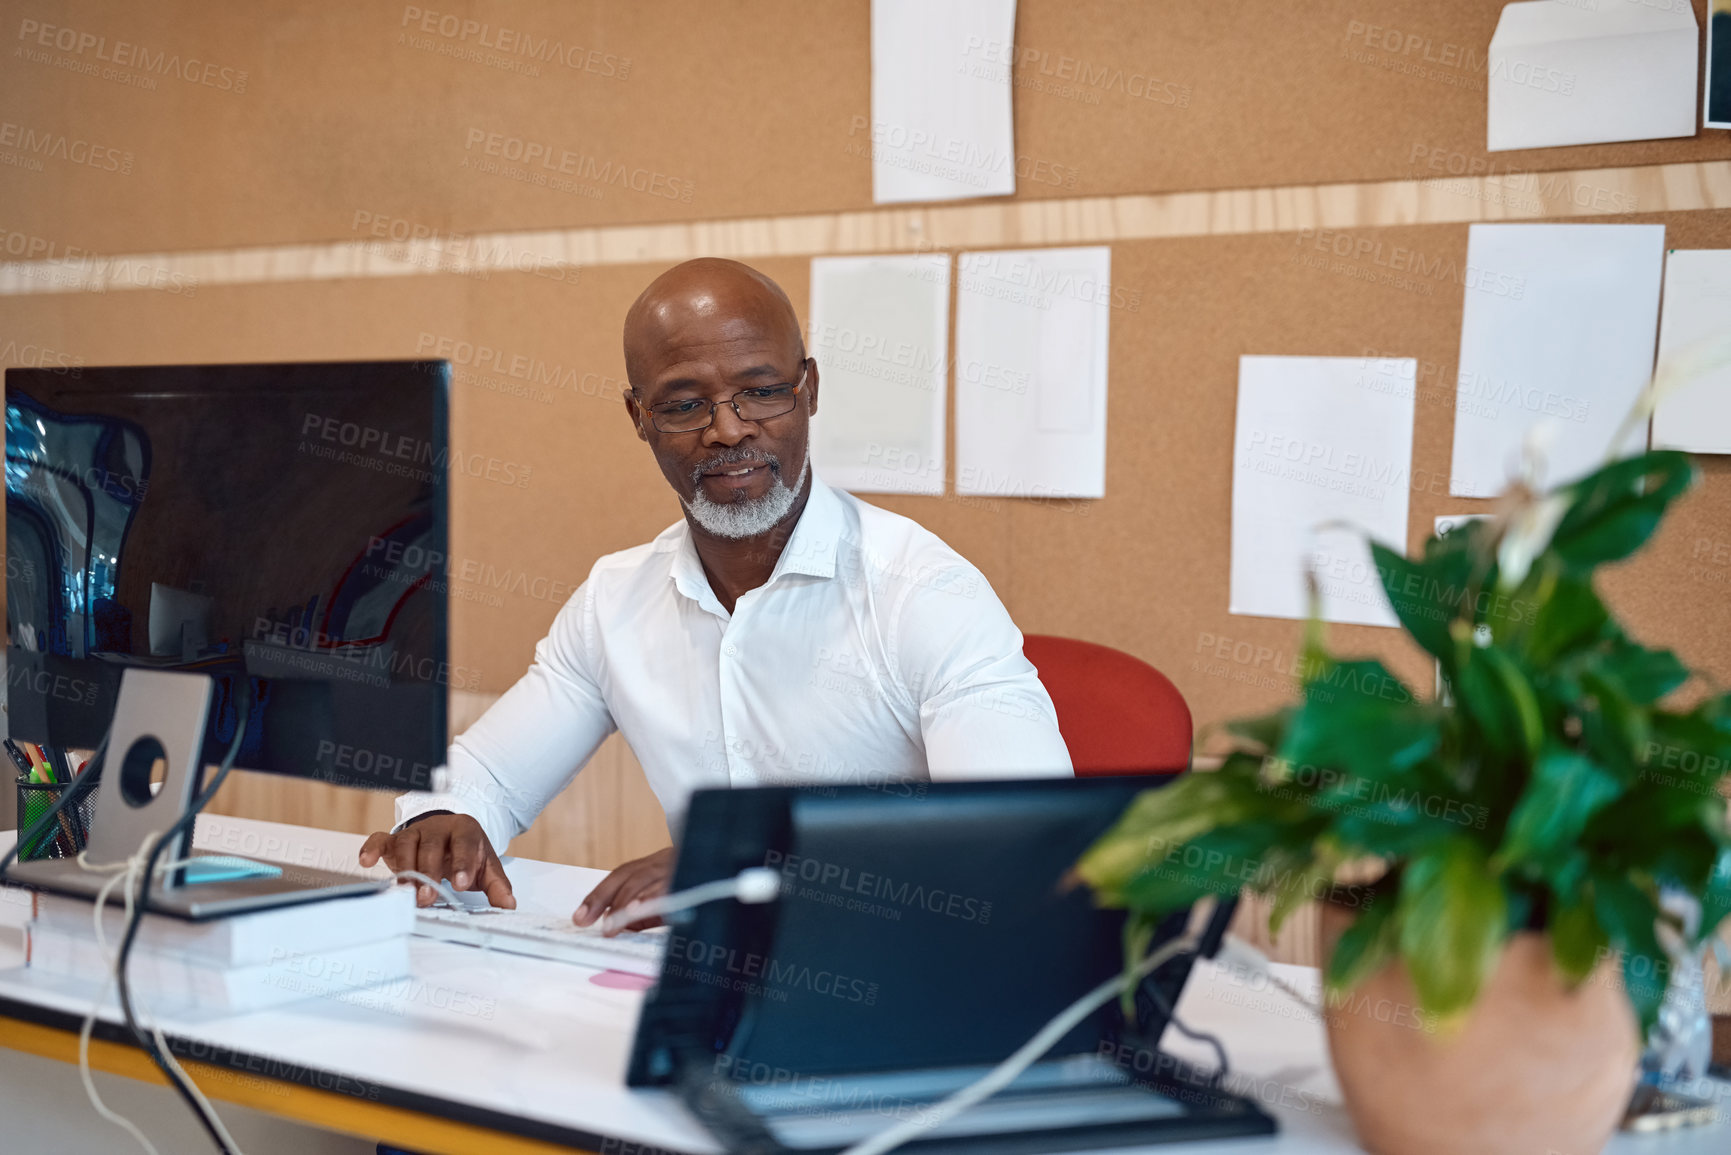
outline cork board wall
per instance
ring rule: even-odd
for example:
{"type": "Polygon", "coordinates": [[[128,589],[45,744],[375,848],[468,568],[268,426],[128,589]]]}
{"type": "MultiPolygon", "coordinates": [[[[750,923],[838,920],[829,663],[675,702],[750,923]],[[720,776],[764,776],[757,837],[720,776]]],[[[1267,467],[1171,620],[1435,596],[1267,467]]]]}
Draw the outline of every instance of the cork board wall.
{"type": "MultiPolygon", "coordinates": [[[[1,0],[0,203],[7,206],[6,243],[22,236],[33,254],[150,252],[430,233],[447,238],[481,232],[837,211],[870,208],[869,0],[365,0],[337,5],[274,0],[238,5],[201,0],[1,0]]],[[[980,44],[957,68],[1013,71],[1019,200],[1638,165],[1731,157],[1731,132],[1701,129],[1693,139],[1485,154],[1487,49],[1503,0],[1312,0],[1298,9],[1277,0],[1019,0],[1015,46],[980,44]]]]}
{"type": "MultiPolygon", "coordinates": [[[[1436,514],[1482,510],[1486,503],[1446,496],[1461,308],[1466,225],[1361,230],[1371,255],[1399,246],[1424,253],[1437,274],[1391,276],[1375,256],[1316,264],[1313,233],[1140,241],[1113,246],[1114,278],[1138,304],[1112,313],[1107,498],[1089,502],[937,497],[868,497],[922,522],[981,567],[1024,631],[1070,635],[1121,647],[1157,665],[1178,683],[1200,724],[1265,707],[1286,697],[1298,638],[1297,623],[1226,613],[1237,357],[1246,353],[1413,356],[1420,362],[1408,545],[1421,541],[1436,514]]],[[[165,292],[13,298],[0,303],[5,336],[73,352],[87,364],[447,356],[456,363],[452,431],[462,465],[453,477],[452,657],[468,689],[500,692],[522,672],[556,611],[599,555],[644,541],[678,517],[677,504],[623,415],[619,327],[627,305],[660,267],[615,265],[563,279],[525,274],[211,287],[190,299],[165,292]]],[[[1636,634],[1731,682],[1731,619],[1718,612],[1731,585],[1731,464],[1706,456],[1700,488],[1680,505],[1648,553],[1605,578],[1607,591],[1636,634]]],[[[1331,632],[1340,651],[1381,655],[1412,686],[1429,688],[1429,665],[1395,630],[1339,626],[1331,632]]],[[[1731,213],[1703,212],[1632,218],[1665,222],[1671,247],[1731,247],[1731,213]]],[[[809,283],[804,259],[761,261],[803,311],[809,283]]]]}

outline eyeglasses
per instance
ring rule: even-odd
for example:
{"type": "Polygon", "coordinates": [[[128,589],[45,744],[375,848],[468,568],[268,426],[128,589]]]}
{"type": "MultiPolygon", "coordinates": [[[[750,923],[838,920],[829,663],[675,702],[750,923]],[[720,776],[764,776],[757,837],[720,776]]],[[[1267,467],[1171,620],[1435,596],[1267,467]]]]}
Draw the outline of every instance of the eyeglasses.
{"type": "Polygon", "coordinates": [[[699,399],[677,400],[646,408],[656,429],[668,433],[696,432],[708,428],[713,422],[717,406],[724,404],[731,405],[740,421],[756,423],[791,412],[795,407],[809,369],[809,358],[802,362],[802,370],[797,383],[748,387],[715,402],[699,399]]]}

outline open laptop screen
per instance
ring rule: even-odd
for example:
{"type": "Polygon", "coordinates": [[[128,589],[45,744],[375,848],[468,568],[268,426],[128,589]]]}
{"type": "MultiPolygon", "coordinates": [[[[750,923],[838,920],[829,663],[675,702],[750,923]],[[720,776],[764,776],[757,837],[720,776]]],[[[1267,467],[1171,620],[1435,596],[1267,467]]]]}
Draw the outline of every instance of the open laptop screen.
{"type": "MultiPolygon", "coordinates": [[[[1112,778],[706,791],[695,796],[689,814],[674,888],[691,886],[755,866],[770,866],[783,874],[783,896],[765,908],[716,903],[674,930],[660,984],[644,1007],[631,1081],[670,1082],[679,1067],[697,1063],[740,1081],[993,1064],[1012,1052],[1062,1009],[1122,967],[1122,912],[1097,910],[1086,887],[1066,887],[1065,876],[1084,849],[1113,823],[1134,795],[1162,780],[1112,778]]],[[[1094,1053],[1115,1021],[1115,1005],[1073,1030],[1049,1055],[1094,1053]]],[[[1175,1000],[1190,963],[1180,958],[1159,973],[1160,983],[1175,1000]]],[[[1157,1038],[1163,1022],[1142,1024],[1157,1038]]]]}

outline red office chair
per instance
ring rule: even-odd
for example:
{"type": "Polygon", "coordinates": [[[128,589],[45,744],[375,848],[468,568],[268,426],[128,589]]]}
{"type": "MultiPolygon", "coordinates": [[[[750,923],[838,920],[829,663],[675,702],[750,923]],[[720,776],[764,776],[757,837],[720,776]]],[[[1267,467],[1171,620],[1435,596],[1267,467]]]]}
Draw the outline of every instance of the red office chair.
{"type": "Polygon", "coordinates": [[[1060,730],[1069,749],[1076,776],[1179,773],[1190,767],[1192,720],[1187,704],[1174,684],[1153,666],[1123,651],[1090,642],[1055,636],[1031,635],[1024,638],[1024,654],[1036,668],[1055,705],[1060,730]]]}

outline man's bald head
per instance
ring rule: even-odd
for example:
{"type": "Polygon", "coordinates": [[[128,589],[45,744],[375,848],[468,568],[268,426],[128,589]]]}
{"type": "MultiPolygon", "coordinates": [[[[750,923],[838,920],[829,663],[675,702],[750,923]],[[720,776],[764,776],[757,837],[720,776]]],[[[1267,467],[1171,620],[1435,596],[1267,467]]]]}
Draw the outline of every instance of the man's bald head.
{"type": "Polygon", "coordinates": [[[727,339],[751,328],[759,338],[789,344],[799,358],[804,356],[798,317],[787,295],[771,278],[743,263],[721,258],[698,258],[679,264],[660,275],[641,293],[626,315],[623,334],[627,377],[639,391],[652,382],[644,379],[672,348],[695,339],[727,339]]]}
{"type": "Polygon", "coordinates": [[[681,263],[652,281],[629,310],[623,331],[629,389],[623,400],[637,436],[649,445],[665,478],[680,497],[694,529],[714,540],[756,538],[797,517],[808,494],[810,420],[816,411],[819,376],[816,364],[807,358],[798,318],[784,291],[762,273],[736,261],[708,258],[681,263]]]}

